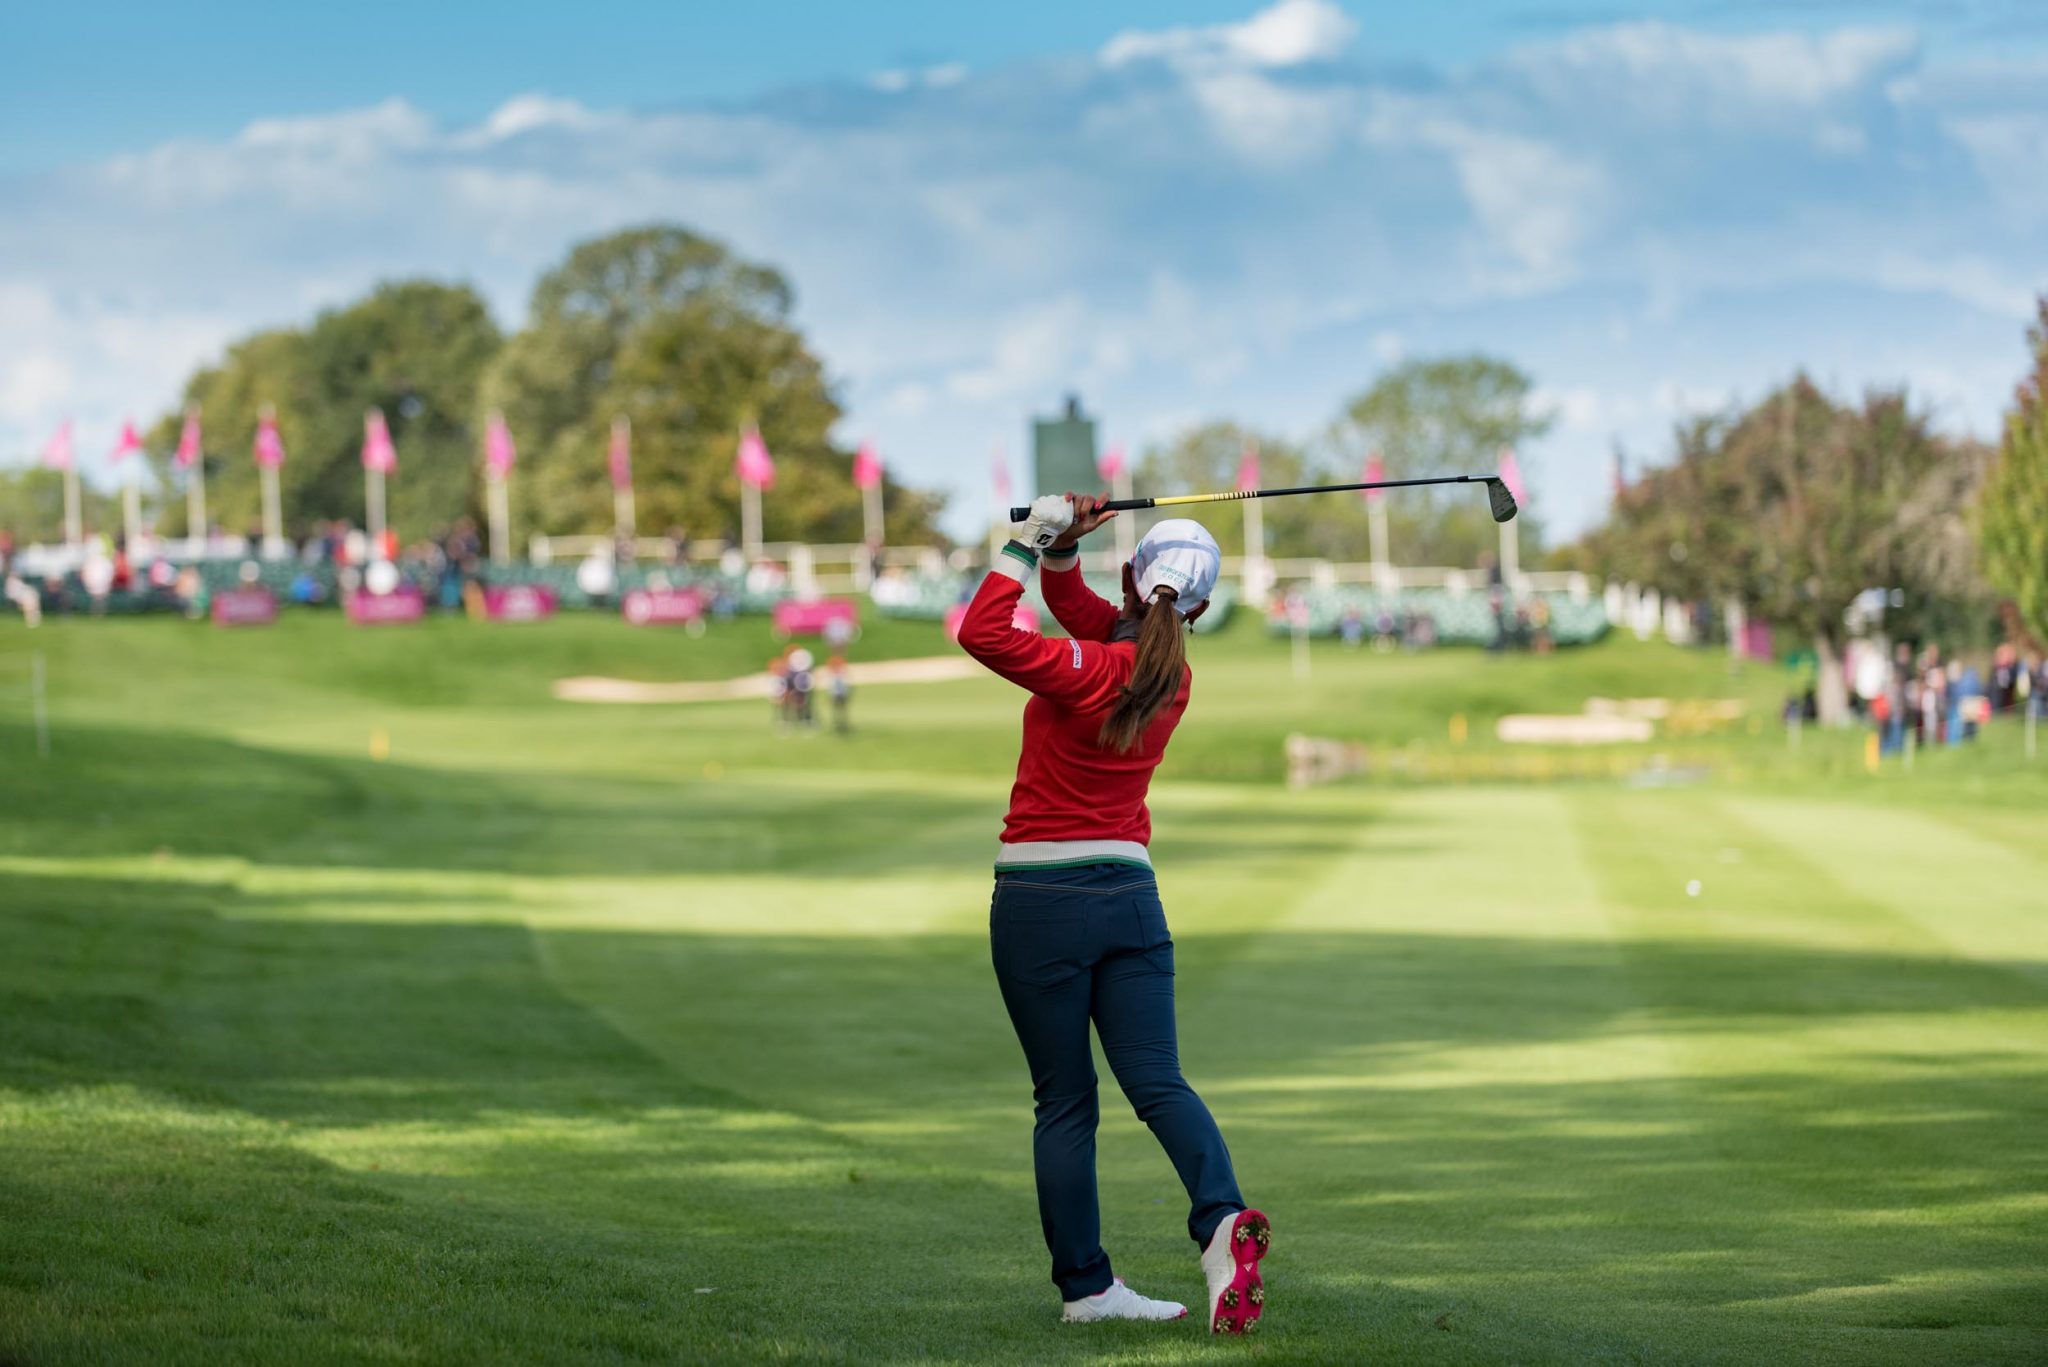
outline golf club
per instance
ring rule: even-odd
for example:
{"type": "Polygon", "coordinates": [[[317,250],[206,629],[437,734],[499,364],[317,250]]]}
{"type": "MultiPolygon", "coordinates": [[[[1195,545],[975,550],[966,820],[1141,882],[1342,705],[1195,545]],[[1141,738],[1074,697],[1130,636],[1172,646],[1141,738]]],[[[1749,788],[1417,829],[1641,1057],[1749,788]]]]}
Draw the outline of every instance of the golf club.
{"type": "MultiPolygon", "coordinates": [[[[1477,482],[1486,484],[1492,518],[1500,524],[1515,517],[1519,508],[1503,480],[1496,476],[1457,475],[1412,479],[1250,490],[1115,500],[1100,505],[1103,510],[1130,511],[1182,505],[1308,494],[1314,494],[1477,482]]],[[[1009,509],[1011,522],[1023,522],[1029,515],[1029,506],[1014,506],[1009,509]]]]}

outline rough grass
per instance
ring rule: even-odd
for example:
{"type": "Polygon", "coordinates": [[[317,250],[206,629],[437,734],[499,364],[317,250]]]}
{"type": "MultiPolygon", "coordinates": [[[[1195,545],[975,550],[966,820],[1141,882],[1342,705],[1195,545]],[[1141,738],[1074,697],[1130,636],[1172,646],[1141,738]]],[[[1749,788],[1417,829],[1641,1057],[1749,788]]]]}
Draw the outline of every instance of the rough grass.
{"type": "MultiPolygon", "coordinates": [[[[1277,787],[1279,739],[1293,728],[1436,755],[1490,756],[1489,718],[1507,710],[1576,710],[1585,694],[1742,698],[1767,711],[1784,680],[1707,656],[1623,643],[1552,661],[1317,652],[1308,685],[1292,682],[1286,646],[1240,630],[1198,643],[1196,708],[1157,789],[1157,856],[1179,946],[1185,1058],[1278,1234],[1264,1338],[1219,1347],[1188,1325],[1060,1327],[1028,1180],[1028,1084],[988,973],[981,909],[1016,730],[1016,694],[994,681],[864,691],[854,738],[778,739],[759,704],[583,709],[547,699],[554,676],[715,677],[757,669],[772,643],[750,622],[693,641],[588,618],[496,630],[454,622],[380,633],[302,617],[266,634],[145,620],[0,630],[0,1361],[1187,1361],[1220,1350],[1271,1362],[2037,1362],[2048,1325],[2048,861],[2040,835],[2048,788],[2005,731],[1904,774],[1862,775],[1854,739],[1730,731],[1685,739],[1717,777],[1668,791],[1606,783],[1277,787]],[[49,663],[54,754],[35,760],[22,691],[31,650],[49,663]],[[1473,741],[1449,746],[1451,713],[1472,718],[1473,741]]],[[[1199,1295],[1171,1170],[1107,1084],[1102,1162],[1106,1233],[1120,1273],[1153,1295],[1199,1295]]],[[[860,643],[867,656],[938,653],[936,631],[882,625],[860,643]]]]}

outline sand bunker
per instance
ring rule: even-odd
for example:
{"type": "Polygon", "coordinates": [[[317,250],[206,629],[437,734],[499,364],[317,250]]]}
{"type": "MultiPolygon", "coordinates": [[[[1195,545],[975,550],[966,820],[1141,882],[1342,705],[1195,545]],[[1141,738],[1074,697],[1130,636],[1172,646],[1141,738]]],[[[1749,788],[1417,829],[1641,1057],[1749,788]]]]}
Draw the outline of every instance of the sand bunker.
{"type": "MultiPolygon", "coordinates": [[[[765,672],[725,680],[653,683],[594,676],[563,678],[552,685],[555,698],[575,702],[623,704],[697,703],[769,698],[771,694],[771,677],[765,672]]],[[[855,663],[848,666],[848,678],[854,686],[957,681],[984,673],[978,665],[963,655],[855,663]]],[[[822,670],[817,677],[822,687],[822,670]]]]}

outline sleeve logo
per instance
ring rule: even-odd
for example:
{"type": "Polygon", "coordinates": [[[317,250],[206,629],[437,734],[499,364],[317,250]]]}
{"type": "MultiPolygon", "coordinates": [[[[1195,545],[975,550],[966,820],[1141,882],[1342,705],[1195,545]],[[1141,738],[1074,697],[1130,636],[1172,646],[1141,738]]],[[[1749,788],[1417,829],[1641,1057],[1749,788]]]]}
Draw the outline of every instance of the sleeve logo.
{"type": "Polygon", "coordinates": [[[1077,670],[1083,669],[1083,656],[1081,644],[1078,640],[1069,640],[1072,652],[1072,667],[1077,670]]]}

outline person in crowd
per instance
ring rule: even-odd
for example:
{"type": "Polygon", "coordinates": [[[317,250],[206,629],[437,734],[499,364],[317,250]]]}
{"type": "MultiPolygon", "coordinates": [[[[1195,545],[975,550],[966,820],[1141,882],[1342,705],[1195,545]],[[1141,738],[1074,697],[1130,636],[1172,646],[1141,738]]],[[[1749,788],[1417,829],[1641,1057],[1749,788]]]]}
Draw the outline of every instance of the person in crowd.
{"type": "Polygon", "coordinates": [[[832,706],[834,731],[841,735],[850,734],[850,708],[851,686],[848,662],[844,655],[835,653],[828,661],[826,671],[829,695],[832,706]]]}
{"type": "Polygon", "coordinates": [[[1988,680],[1988,696],[1991,709],[1996,715],[2014,711],[2016,703],[2016,687],[2020,669],[2018,648],[2010,641],[2004,641],[1995,648],[1988,680]]]}
{"type": "Polygon", "coordinates": [[[1944,738],[1944,729],[1948,708],[1948,675],[1938,645],[1930,644],[1923,653],[1919,683],[1919,741],[1922,746],[1939,745],[1944,738]]]}
{"type": "Polygon", "coordinates": [[[788,655],[788,688],[790,720],[797,726],[807,731],[814,725],[812,699],[815,659],[809,650],[797,646],[788,655]]]}
{"type": "Polygon", "coordinates": [[[1346,607],[1339,624],[1340,639],[1347,648],[1356,648],[1362,643],[1365,632],[1365,623],[1363,613],[1355,604],[1346,607]]]}
{"type": "Polygon", "coordinates": [[[790,650],[786,649],[772,658],[767,667],[772,716],[779,729],[786,729],[788,723],[790,702],[789,694],[790,650]]]}
{"type": "Polygon", "coordinates": [[[1022,749],[997,858],[990,918],[992,959],[1001,992],[1030,1069],[1035,1101],[1034,1166],[1042,1228],[1067,1321],[1168,1320],[1187,1314],[1184,1305],[1141,1296],[1116,1277],[1101,1243],[1095,1165],[1098,1110],[1090,1022],[1127,1098],[1166,1151],[1185,1187],[1190,1207],[1187,1225],[1208,1285],[1207,1321],[1213,1332],[1241,1332],[1257,1323],[1266,1299],[1258,1265],[1270,1241],[1270,1221],[1243,1201],[1224,1140],[1209,1110],[1181,1075],[1177,1052],[1172,941],[1148,852],[1151,824],[1145,801],[1151,777],[1190,702],[1185,637],[1213,591],[1222,558],[1213,537],[1196,521],[1169,518],[1151,527],[1124,568],[1121,609],[1089,591],[1078,568],[1078,540],[1113,519],[1098,497],[1036,499],[1019,537],[1004,547],[968,607],[958,638],[967,654],[1027,692],[1022,749]],[[1012,626],[1025,585],[1043,563],[1045,605],[1072,639],[1050,639],[1012,626]]]}
{"type": "Polygon", "coordinates": [[[1903,748],[1906,728],[1909,722],[1913,674],[1913,659],[1910,645],[1902,640],[1894,645],[1891,662],[1879,697],[1884,715],[1880,720],[1880,751],[1886,754],[1899,753],[1903,748]]]}

